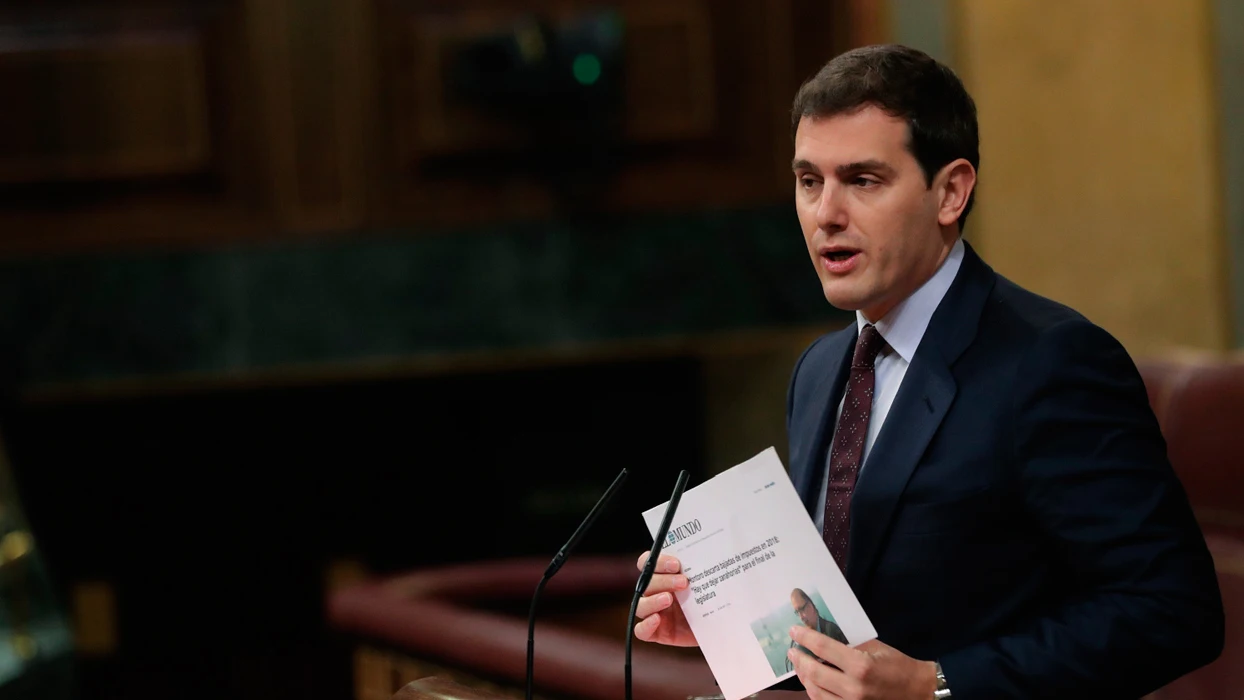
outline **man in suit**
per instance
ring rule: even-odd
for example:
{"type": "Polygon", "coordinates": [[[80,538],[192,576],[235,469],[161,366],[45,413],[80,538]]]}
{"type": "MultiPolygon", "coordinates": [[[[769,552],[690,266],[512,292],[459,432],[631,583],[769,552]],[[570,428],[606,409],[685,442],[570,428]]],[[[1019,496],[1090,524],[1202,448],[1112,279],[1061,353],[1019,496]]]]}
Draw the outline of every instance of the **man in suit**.
{"type": "MultiPolygon", "coordinates": [[[[792,629],[792,639],[829,664],[793,650],[792,663],[812,698],[1137,698],[1216,658],[1223,644],[1224,616],[1213,565],[1183,491],[1168,462],[1164,443],[1134,363],[1115,339],[1074,311],[1022,289],[994,272],[960,236],[973,202],[979,159],[975,105],[954,72],[918,51],[899,46],[873,46],[840,54],[798,90],[792,115],[796,208],[809,253],[829,303],[857,313],[857,323],[816,340],[794,367],[787,403],[791,479],[879,634],[854,648],[802,626],[792,629]]],[[[677,560],[665,555],[638,610],[637,638],[661,643],[694,646],[694,637],[671,594],[687,585],[677,560]]]]}
{"type": "MultiPolygon", "coordinates": [[[[849,641],[839,626],[834,621],[823,618],[808,595],[801,588],[794,588],[790,596],[792,608],[804,626],[839,642],[845,644],[849,641]]],[[[804,653],[813,654],[810,650],[792,639],[789,646],[790,650],[797,650],[804,653]]],[[[794,670],[794,662],[797,657],[793,654],[788,654],[786,665],[786,671],[794,670]]]]}
{"type": "MultiPolygon", "coordinates": [[[[793,609],[805,627],[815,630],[844,644],[848,643],[847,638],[836,622],[823,618],[808,595],[801,588],[795,588],[791,594],[791,603],[793,609]]],[[[796,642],[792,642],[792,646],[797,646],[796,642]]]]}

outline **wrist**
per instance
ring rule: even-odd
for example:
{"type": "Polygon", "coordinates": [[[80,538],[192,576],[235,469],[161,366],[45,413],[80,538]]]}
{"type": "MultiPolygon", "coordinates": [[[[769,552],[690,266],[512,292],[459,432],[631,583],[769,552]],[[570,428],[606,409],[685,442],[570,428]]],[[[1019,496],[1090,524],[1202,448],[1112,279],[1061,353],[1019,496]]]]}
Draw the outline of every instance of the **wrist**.
{"type": "Polygon", "coordinates": [[[927,700],[934,698],[938,687],[938,673],[939,669],[936,661],[922,661],[920,672],[918,675],[918,689],[917,697],[927,700]]]}

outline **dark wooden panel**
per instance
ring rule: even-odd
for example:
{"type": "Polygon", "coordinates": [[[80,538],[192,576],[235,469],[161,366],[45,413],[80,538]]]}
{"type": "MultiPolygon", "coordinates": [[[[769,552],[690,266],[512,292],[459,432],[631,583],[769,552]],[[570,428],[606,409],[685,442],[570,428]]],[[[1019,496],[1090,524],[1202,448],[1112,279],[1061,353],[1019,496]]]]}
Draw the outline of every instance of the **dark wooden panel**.
{"type": "Polygon", "coordinates": [[[358,226],[364,215],[362,147],[367,133],[374,128],[368,117],[373,99],[368,91],[366,48],[370,41],[370,7],[367,2],[340,2],[336,0],[248,0],[247,5],[248,33],[254,45],[261,122],[251,128],[264,135],[265,156],[268,161],[272,202],[279,228],[299,235],[311,231],[338,231],[358,226]]]}
{"type": "Polygon", "coordinates": [[[206,170],[210,158],[203,38],[199,31],[175,30],[94,37],[59,36],[47,37],[29,36],[0,42],[0,94],[15,96],[0,112],[0,182],[25,182],[87,178],[91,179],[196,173],[206,170]]]}
{"type": "Polygon", "coordinates": [[[802,79],[833,52],[836,42],[831,26],[801,27],[795,22],[795,0],[760,3],[738,0],[624,0],[611,5],[622,17],[621,100],[613,111],[620,116],[619,127],[612,131],[602,125],[611,115],[569,102],[551,102],[543,114],[525,121],[509,103],[481,104],[465,100],[450,87],[454,57],[466,44],[510,31],[521,49],[523,21],[544,19],[552,28],[569,25],[599,5],[586,1],[554,2],[483,0],[462,8],[439,3],[376,0],[379,126],[375,133],[377,158],[371,172],[372,220],[385,224],[452,224],[588,213],[689,210],[780,202],[789,196],[788,102],[802,79]],[[814,64],[793,49],[797,42],[813,42],[822,54],[814,64]],[[603,123],[595,133],[589,128],[595,120],[603,123]]]}
{"type": "MultiPolygon", "coordinates": [[[[657,4],[633,2],[623,7],[625,82],[622,123],[624,136],[630,144],[708,137],[715,119],[713,58],[708,10],[701,1],[683,1],[657,4]]],[[[457,101],[447,94],[446,69],[454,53],[473,38],[507,32],[531,12],[531,7],[509,4],[446,15],[414,14],[408,23],[411,67],[411,99],[403,103],[399,123],[410,159],[518,145],[527,137],[523,125],[507,112],[482,109],[457,101]]],[[[549,9],[546,15],[552,24],[564,26],[586,8],[563,6],[549,9]]]]}
{"type": "Polygon", "coordinates": [[[627,72],[625,129],[629,141],[642,142],[698,138],[710,135],[716,120],[715,99],[717,78],[713,64],[712,30],[707,6],[697,3],[645,5],[632,8],[627,15],[627,29],[630,39],[626,44],[625,56],[627,72]]]}
{"type": "Polygon", "coordinates": [[[269,141],[257,102],[254,38],[247,33],[246,0],[208,0],[155,3],[122,1],[106,4],[59,2],[0,9],[0,89],[6,97],[0,116],[0,255],[152,245],[176,245],[245,238],[272,227],[272,176],[264,146],[269,141]]]}
{"type": "Polygon", "coordinates": [[[590,0],[356,0],[118,0],[105,4],[77,0],[0,5],[0,85],[7,103],[0,113],[0,256],[32,252],[211,245],[306,235],[352,235],[357,232],[632,212],[687,211],[784,203],[790,197],[788,104],[798,84],[835,52],[874,34],[883,18],[864,0],[622,0],[603,7],[590,0]],[[601,7],[616,9],[622,19],[620,68],[616,103],[551,102],[547,114],[471,101],[445,86],[452,59],[464,45],[534,17],[562,27],[601,7]]]}

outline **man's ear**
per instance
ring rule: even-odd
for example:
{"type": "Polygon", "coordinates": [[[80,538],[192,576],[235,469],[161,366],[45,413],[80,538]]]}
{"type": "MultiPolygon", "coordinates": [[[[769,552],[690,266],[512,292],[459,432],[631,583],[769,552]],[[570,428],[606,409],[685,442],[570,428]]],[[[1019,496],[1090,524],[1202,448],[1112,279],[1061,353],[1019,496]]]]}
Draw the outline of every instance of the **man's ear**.
{"type": "Polygon", "coordinates": [[[956,222],[966,207],[976,183],[976,170],[966,159],[959,158],[945,165],[939,172],[935,180],[935,186],[938,196],[938,223],[943,226],[949,226],[956,222]]]}

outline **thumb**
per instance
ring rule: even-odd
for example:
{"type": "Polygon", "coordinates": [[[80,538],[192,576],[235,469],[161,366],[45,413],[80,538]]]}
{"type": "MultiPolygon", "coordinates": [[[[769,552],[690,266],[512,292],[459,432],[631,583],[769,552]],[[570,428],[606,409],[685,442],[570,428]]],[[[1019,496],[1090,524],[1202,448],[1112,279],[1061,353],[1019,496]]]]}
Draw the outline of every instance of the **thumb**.
{"type": "Polygon", "coordinates": [[[655,613],[635,625],[635,633],[636,637],[643,641],[652,641],[660,624],[660,615],[655,613]]]}

